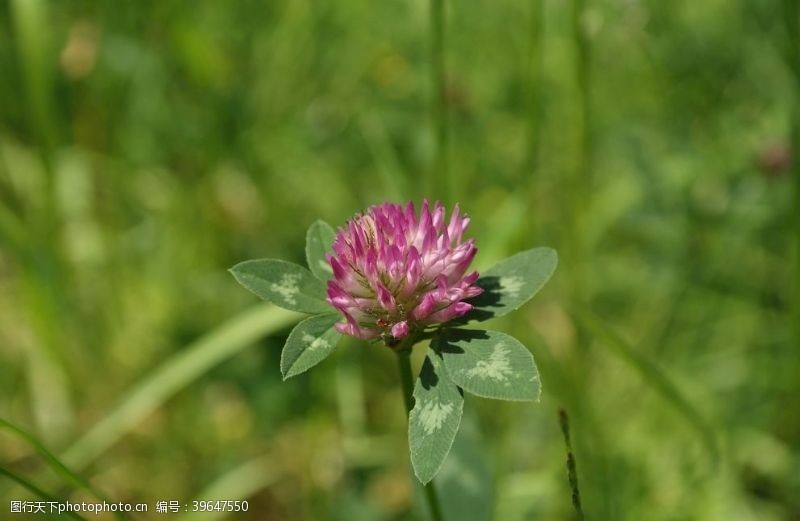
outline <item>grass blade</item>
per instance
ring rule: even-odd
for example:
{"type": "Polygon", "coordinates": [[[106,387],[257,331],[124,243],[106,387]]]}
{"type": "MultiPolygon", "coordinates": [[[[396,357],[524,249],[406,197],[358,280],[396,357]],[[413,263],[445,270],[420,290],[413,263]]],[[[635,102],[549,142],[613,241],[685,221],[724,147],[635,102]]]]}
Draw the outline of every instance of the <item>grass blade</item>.
{"type": "MultiPolygon", "coordinates": [[[[792,73],[794,84],[790,117],[790,135],[791,149],[795,151],[800,150],[800,95],[796,92],[800,82],[800,4],[792,0],[783,0],[784,17],[788,39],[786,47],[786,61],[792,73]]],[[[795,342],[800,342],[800,162],[794,160],[791,172],[793,179],[794,196],[792,216],[795,237],[794,244],[794,295],[792,308],[795,342]]],[[[796,375],[800,362],[795,356],[795,363],[790,366],[790,374],[796,375]]],[[[798,382],[795,377],[791,381],[798,382]]]]}
{"type": "MultiPolygon", "coordinates": [[[[40,498],[46,501],[62,503],[59,499],[47,493],[29,481],[6,468],[0,465],[0,474],[5,476],[31,492],[40,498]]],[[[86,521],[85,518],[73,512],[64,512],[67,516],[80,521],[86,521]]]]}
{"type": "Polygon", "coordinates": [[[647,383],[651,384],[697,431],[710,456],[712,470],[716,468],[719,462],[719,450],[713,430],[705,419],[676,386],[663,370],[629,344],[622,336],[608,326],[591,311],[583,307],[576,306],[570,311],[580,324],[621,358],[640,373],[647,383]]]}
{"type": "Polygon", "coordinates": [[[137,384],[121,401],[116,407],[64,453],[63,460],[74,468],[82,468],[97,457],[169,398],[213,367],[244,349],[263,336],[274,333],[297,321],[302,316],[297,313],[281,309],[269,304],[262,304],[238,315],[188,346],[172,357],[137,384]]]}
{"type": "MultiPolygon", "coordinates": [[[[29,433],[4,419],[0,418],[0,427],[10,432],[16,436],[22,439],[34,448],[37,453],[44,459],[47,464],[67,482],[75,487],[86,491],[98,499],[109,503],[113,502],[108,497],[97,490],[86,480],[81,476],[72,471],[57,457],[50,451],[35,437],[29,433]]],[[[127,519],[122,512],[114,512],[115,516],[119,519],[127,519]]]]}
{"type": "MultiPolygon", "coordinates": [[[[221,497],[232,500],[244,500],[263,489],[268,487],[280,477],[280,473],[269,468],[275,462],[271,454],[244,463],[223,474],[200,492],[195,498],[199,501],[216,500],[221,497]]],[[[191,521],[195,520],[210,521],[222,518],[230,514],[223,512],[193,512],[189,511],[181,517],[179,521],[191,521]]]]}
{"type": "MultiPolygon", "coordinates": [[[[16,0],[11,3],[11,11],[22,70],[31,132],[38,137],[43,157],[49,171],[52,167],[52,154],[56,144],[56,128],[51,116],[57,112],[53,110],[51,97],[52,77],[49,52],[50,42],[48,3],[41,0],[16,0]]],[[[48,171],[48,196],[52,196],[52,174],[48,171]]]]}

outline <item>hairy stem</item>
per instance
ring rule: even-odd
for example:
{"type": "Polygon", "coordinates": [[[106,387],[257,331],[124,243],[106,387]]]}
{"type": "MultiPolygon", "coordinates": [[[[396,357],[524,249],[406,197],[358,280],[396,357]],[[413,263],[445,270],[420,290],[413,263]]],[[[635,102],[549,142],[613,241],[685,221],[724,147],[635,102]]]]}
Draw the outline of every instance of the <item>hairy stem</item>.
{"type": "MultiPolygon", "coordinates": [[[[411,352],[410,347],[414,343],[409,343],[407,349],[400,349],[396,350],[398,359],[400,375],[403,391],[403,395],[407,419],[414,405],[413,392],[413,376],[411,368],[410,357],[411,352]]],[[[432,480],[424,486],[424,493],[432,521],[443,521],[443,517],[441,511],[437,494],[432,480]]]]}

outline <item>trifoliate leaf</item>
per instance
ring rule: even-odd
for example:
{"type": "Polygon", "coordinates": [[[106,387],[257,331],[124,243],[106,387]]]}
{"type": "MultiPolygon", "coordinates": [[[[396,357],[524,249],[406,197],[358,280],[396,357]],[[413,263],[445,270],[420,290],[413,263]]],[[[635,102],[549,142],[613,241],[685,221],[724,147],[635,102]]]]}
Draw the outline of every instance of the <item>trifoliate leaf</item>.
{"type": "Polygon", "coordinates": [[[466,391],[481,397],[519,401],[538,400],[540,392],[540,382],[538,372],[532,355],[518,340],[504,333],[491,331],[454,329],[443,332],[434,345],[442,354],[447,373],[454,383],[466,391]]]}
{"type": "Polygon", "coordinates": [[[306,268],[289,262],[273,259],[261,259],[242,262],[233,267],[230,271],[239,283],[262,299],[289,310],[312,314],[330,313],[333,309],[325,300],[325,287],[323,283],[312,275],[306,268]]]}
{"type": "Polygon", "coordinates": [[[544,285],[555,271],[558,261],[558,257],[555,250],[545,247],[540,247],[518,253],[501,261],[488,270],[482,273],[476,284],[485,290],[482,294],[468,301],[476,307],[466,318],[476,320],[484,320],[504,315],[520,307],[534,296],[544,285]]]}
{"type": "Polygon", "coordinates": [[[281,356],[281,370],[284,380],[306,371],[319,363],[332,353],[342,335],[334,329],[334,324],[342,318],[336,314],[325,314],[308,318],[299,323],[291,332],[284,346],[281,356]]]}
{"type": "Polygon", "coordinates": [[[414,388],[415,405],[409,416],[409,441],[412,465],[416,476],[424,484],[432,480],[441,467],[449,452],[459,427],[463,408],[463,397],[459,389],[447,376],[440,355],[430,350],[427,355],[414,388]]]}

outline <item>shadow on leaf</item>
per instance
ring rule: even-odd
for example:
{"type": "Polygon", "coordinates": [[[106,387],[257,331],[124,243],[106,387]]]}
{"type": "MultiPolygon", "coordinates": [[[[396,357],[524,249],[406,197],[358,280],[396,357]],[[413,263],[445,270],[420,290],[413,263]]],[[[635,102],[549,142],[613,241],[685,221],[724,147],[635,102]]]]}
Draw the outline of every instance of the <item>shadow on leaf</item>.
{"type": "Polygon", "coordinates": [[[453,342],[470,342],[474,340],[485,340],[489,338],[488,334],[482,330],[456,329],[443,330],[435,343],[435,347],[440,353],[457,354],[461,354],[466,351],[460,346],[453,342]]]}
{"type": "Polygon", "coordinates": [[[421,368],[419,375],[420,382],[425,390],[429,390],[433,388],[438,384],[439,376],[436,374],[434,366],[429,357],[426,357],[421,368]]]}
{"type": "Polygon", "coordinates": [[[491,308],[496,308],[501,307],[501,292],[500,277],[496,276],[488,276],[479,279],[475,284],[483,289],[483,293],[471,299],[464,301],[474,306],[473,310],[461,317],[452,320],[449,324],[456,325],[464,325],[471,321],[483,321],[488,320],[496,316],[496,312],[491,308]]]}

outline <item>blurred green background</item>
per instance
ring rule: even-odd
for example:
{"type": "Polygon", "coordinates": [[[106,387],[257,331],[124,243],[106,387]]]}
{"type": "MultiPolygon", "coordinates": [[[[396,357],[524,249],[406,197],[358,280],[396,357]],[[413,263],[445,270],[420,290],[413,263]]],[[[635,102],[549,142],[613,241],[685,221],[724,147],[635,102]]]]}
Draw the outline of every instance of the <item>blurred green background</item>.
{"type": "MultiPolygon", "coordinates": [[[[555,277],[531,305],[491,326],[512,333],[532,348],[545,386],[541,404],[514,404],[467,398],[471,438],[449,474],[473,499],[492,494],[486,506],[498,521],[574,519],[557,409],[569,411],[585,518],[595,520],[800,520],[800,320],[798,175],[791,163],[800,134],[798,8],[794,0],[611,0],[447,1],[446,80],[441,98],[432,94],[430,13],[427,1],[84,1],[8,0],[0,6],[0,416],[29,432],[111,499],[150,502],[151,514],[133,519],[180,518],[151,512],[157,500],[249,499],[250,511],[226,518],[261,520],[416,520],[401,397],[393,354],[384,348],[347,341],[317,369],[283,383],[278,369],[281,346],[297,316],[260,304],[225,271],[244,258],[275,257],[303,263],[304,230],[318,217],[337,225],[369,204],[429,197],[460,203],[472,218],[480,269],[521,249],[547,244],[559,250],[561,262],[555,277]],[[434,137],[436,106],[446,112],[449,137],[444,153],[434,137]],[[474,473],[482,465],[495,485],[474,473]]],[[[5,428],[0,431],[0,465],[54,495],[75,500],[92,496],[51,469],[32,444],[5,428]]],[[[1,518],[9,512],[8,500],[35,497],[9,479],[0,480],[1,518]]],[[[480,508],[458,518],[481,521],[480,508]]]]}

